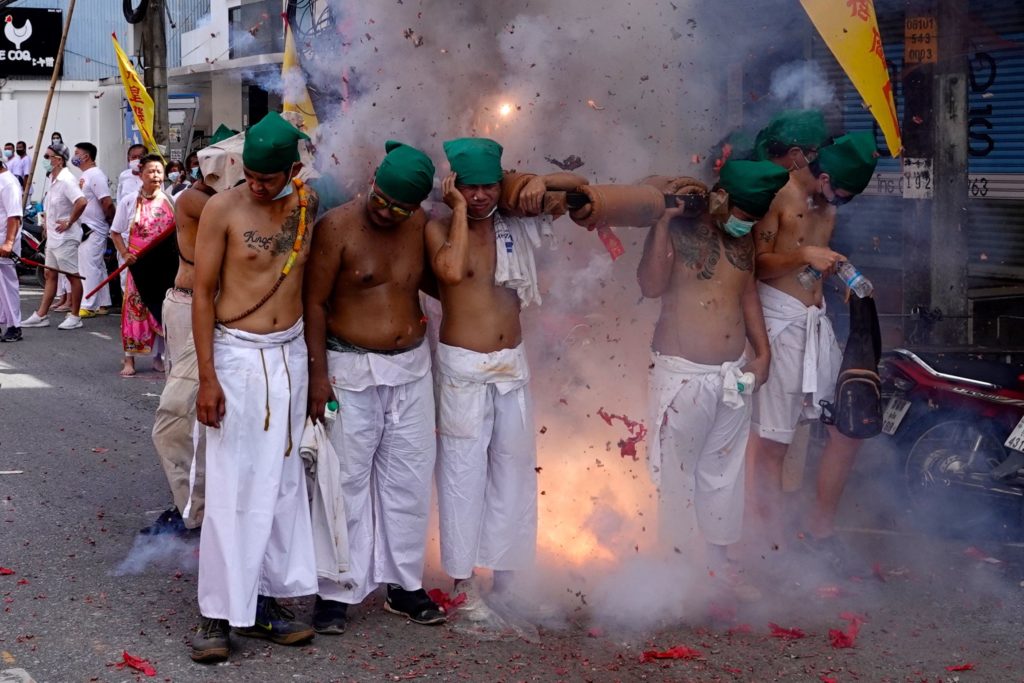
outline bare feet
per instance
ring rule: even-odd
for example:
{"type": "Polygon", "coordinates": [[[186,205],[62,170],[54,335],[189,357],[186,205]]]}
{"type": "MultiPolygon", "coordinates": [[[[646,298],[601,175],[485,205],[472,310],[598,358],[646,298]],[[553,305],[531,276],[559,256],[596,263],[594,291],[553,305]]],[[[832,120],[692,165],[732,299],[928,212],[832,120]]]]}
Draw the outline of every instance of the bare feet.
{"type": "Polygon", "coordinates": [[[124,363],[121,371],[120,372],[120,377],[133,377],[136,373],[134,358],[130,357],[124,357],[124,363]]]}
{"type": "Polygon", "coordinates": [[[162,358],[159,354],[153,357],[153,370],[158,373],[165,373],[165,366],[162,358]]]}

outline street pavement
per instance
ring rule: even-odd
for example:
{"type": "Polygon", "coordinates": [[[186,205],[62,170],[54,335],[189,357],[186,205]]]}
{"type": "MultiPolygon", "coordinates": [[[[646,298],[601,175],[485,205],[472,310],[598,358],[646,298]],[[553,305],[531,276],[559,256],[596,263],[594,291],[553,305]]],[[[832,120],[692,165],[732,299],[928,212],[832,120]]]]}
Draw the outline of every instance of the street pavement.
{"type": "MultiPolygon", "coordinates": [[[[671,681],[1024,681],[1020,548],[984,539],[957,539],[921,534],[902,522],[899,503],[882,506],[878,483],[889,471],[874,450],[863,456],[842,512],[843,537],[858,551],[864,570],[849,578],[802,571],[798,560],[752,603],[717,602],[680,620],[659,618],[641,628],[617,623],[613,613],[598,621],[590,606],[599,598],[616,598],[626,605],[645,590],[646,565],[616,581],[596,581],[584,565],[560,576],[573,583],[537,631],[527,627],[491,640],[448,626],[421,627],[384,612],[379,595],[353,610],[347,634],[317,638],[306,647],[288,648],[234,637],[231,661],[213,667],[196,665],[188,657],[189,634],[196,624],[196,539],[145,542],[136,535],[169,504],[168,490],[149,435],[163,380],[141,359],[137,378],[120,379],[119,316],[86,320],[82,330],[37,329],[25,331],[24,342],[0,345],[0,566],[13,571],[0,576],[0,680],[27,680],[17,669],[39,682],[147,680],[145,674],[117,666],[126,654],[146,659],[163,681],[671,681]],[[864,618],[850,648],[834,647],[830,629],[851,635],[848,611],[864,618]],[[644,657],[643,652],[681,647],[669,658],[644,657]]],[[[311,598],[290,603],[300,616],[309,618],[311,598]]],[[[450,587],[432,566],[426,587],[450,587]]],[[[38,290],[23,291],[23,311],[36,306],[38,290]]]]}

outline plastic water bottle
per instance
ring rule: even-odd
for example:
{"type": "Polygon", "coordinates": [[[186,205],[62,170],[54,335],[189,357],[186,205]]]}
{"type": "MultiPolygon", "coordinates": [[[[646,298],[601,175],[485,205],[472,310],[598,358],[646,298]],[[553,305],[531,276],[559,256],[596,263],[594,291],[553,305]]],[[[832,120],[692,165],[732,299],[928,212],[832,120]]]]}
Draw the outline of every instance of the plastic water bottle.
{"type": "Polygon", "coordinates": [[[331,400],[326,404],[324,418],[324,425],[325,431],[329,433],[336,422],[340,406],[336,400],[331,400]]]}
{"type": "Polygon", "coordinates": [[[806,290],[811,291],[815,288],[816,284],[820,281],[822,276],[821,272],[816,269],[812,266],[808,265],[804,270],[798,273],[797,278],[800,283],[806,290]]]}
{"type": "Polygon", "coordinates": [[[756,379],[754,374],[750,372],[744,372],[737,381],[737,390],[742,394],[749,395],[753,393],[756,387],[756,379]]]}
{"type": "Polygon", "coordinates": [[[855,266],[848,262],[844,261],[839,263],[836,269],[836,274],[843,282],[848,287],[860,298],[864,298],[871,295],[873,291],[873,284],[859,272],[855,266]]]}

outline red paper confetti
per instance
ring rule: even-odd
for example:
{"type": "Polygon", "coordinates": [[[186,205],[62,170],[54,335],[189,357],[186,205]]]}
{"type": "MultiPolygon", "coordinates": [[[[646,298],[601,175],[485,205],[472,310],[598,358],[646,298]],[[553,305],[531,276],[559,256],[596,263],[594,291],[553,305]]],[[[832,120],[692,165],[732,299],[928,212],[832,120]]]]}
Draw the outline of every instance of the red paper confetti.
{"type": "Polygon", "coordinates": [[[946,666],[945,669],[951,672],[956,672],[974,670],[975,666],[973,663],[965,663],[963,664],[946,666]]]}
{"type": "Polygon", "coordinates": [[[841,587],[834,585],[822,585],[817,590],[817,594],[819,598],[827,599],[838,598],[846,594],[841,587]]]}
{"type": "Polygon", "coordinates": [[[108,450],[110,449],[103,447],[93,447],[95,448],[91,448],[91,452],[99,454],[104,454],[110,451],[108,450]]]}
{"type": "Polygon", "coordinates": [[[872,573],[875,578],[882,582],[887,582],[887,579],[880,563],[876,562],[872,566],[872,573]]]}
{"type": "Polygon", "coordinates": [[[769,627],[771,630],[771,636],[782,639],[789,640],[801,639],[806,637],[806,633],[798,628],[784,628],[775,623],[769,623],[769,627]]]}
{"type": "Polygon", "coordinates": [[[829,630],[829,639],[832,647],[839,649],[851,648],[854,647],[861,625],[866,622],[866,618],[855,613],[849,612],[844,612],[840,614],[840,618],[850,623],[845,631],[834,629],[829,630]]]}
{"type": "Polygon", "coordinates": [[[610,255],[613,262],[625,253],[625,248],[620,239],[609,226],[602,226],[597,228],[597,233],[599,238],[610,255]]]}
{"type": "Polygon", "coordinates": [[[614,420],[619,420],[625,425],[631,435],[624,439],[619,440],[617,444],[620,449],[620,455],[623,457],[632,457],[635,461],[639,459],[636,449],[636,444],[645,438],[647,431],[646,427],[643,422],[633,420],[624,415],[609,414],[602,407],[597,410],[598,416],[602,418],[608,425],[612,425],[614,420]]]}
{"type": "Polygon", "coordinates": [[[115,664],[115,668],[119,669],[130,668],[137,670],[150,677],[157,675],[156,669],[146,660],[132,655],[123,650],[123,661],[115,664]]]}
{"type": "Polygon", "coordinates": [[[664,651],[651,650],[643,652],[640,659],[641,662],[648,662],[663,659],[680,659],[689,660],[698,659],[703,656],[700,652],[684,646],[677,646],[664,651]]]}
{"type": "Polygon", "coordinates": [[[428,596],[447,614],[453,613],[457,608],[466,602],[467,597],[465,593],[459,593],[456,597],[452,598],[446,593],[439,589],[435,589],[428,590],[428,596]]]}
{"type": "Polygon", "coordinates": [[[4,576],[8,575],[12,575],[16,574],[14,570],[6,567],[0,567],[0,575],[4,576]]]}
{"type": "Polygon", "coordinates": [[[821,683],[838,683],[838,679],[834,678],[823,675],[820,678],[821,683]]]}

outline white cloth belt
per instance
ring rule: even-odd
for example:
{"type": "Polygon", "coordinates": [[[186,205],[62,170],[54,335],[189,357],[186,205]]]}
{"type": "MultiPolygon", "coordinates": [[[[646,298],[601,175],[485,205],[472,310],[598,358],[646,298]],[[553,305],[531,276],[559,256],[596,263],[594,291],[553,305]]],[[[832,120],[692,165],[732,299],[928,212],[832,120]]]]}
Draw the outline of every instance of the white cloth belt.
{"type": "Polygon", "coordinates": [[[214,333],[215,342],[238,347],[258,349],[264,349],[282,346],[290,342],[303,334],[304,328],[303,320],[301,316],[289,329],[268,333],[253,333],[217,324],[214,333]]]}
{"type": "Polygon", "coordinates": [[[801,388],[802,392],[812,394],[814,398],[813,406],[818,406],[818,401],[831,394],[830,384],[836,379],[831,375],[830,367],[819,362],[821,351],[837,344],[832,327],[825,315],[825,306],[807,306],[794,297],[759,281],[758,288],[770,343],[774,341],[782,331],[793,325],[802,325],[805,332],[805,340],[801,388]]]}
{"type": "MultiPolygon", "coordinates": [[[[522,389],[528,384],[530,375],[524,346],[522,343],[515,348],[483,353],[439,343],[437,350],[437,365],[439,374],[443,377],[444,381],[467,388],[475,386],[481,395],[479,400],[483,400],[487,385],[493,385],[500,395],[522,389]]],[[[519,391],[517,397],[524,425],[527,418],[526,396],[524,391],[519,391]]],[[[453,415],[441,410],[439,414],[439,421],[466,419],[466,416],[453,415]]],[[[439,429],[447,426],[439,424],[439,429]]]]}
{"type": "Polygon", "coordinates": [[[299,447],[299,454],[304,464],[310,501],[310,511],[317,576],[335,581],[341,581],[341,575],[349,569],[349,545],[348,530],[341,479],[341,465],[339,457],[327,436],[322,422],[314,423],[307,417],[299,447]]]}
{"type": "Polygon", "coordinates": [[[534,217],[520,218],[495,214],[494,225],[496,244],[495,285],[515,289],[523,307],[533,304],[539,305],[541,301],[534,255],[534,250],[542,245],[541,236],[553,238],[550,215],[534,217]]]}
{"type": "Polygon", "coordinates": [[[745,407],[744,400],[739,390],[738,383],[742,375],[742,367],[748,363],[746,353],[737,360],[717,365],[699,364],[678,356],[670,356],[651,352],[650,389],[654,411],[650,421],[647,443],[648,465],[655,484],[659,484],[662,461],[660,449],[660,435],[666,412],[683,385],[693,381],[721,381],[721,403],[735,410],[745,407]]]}

